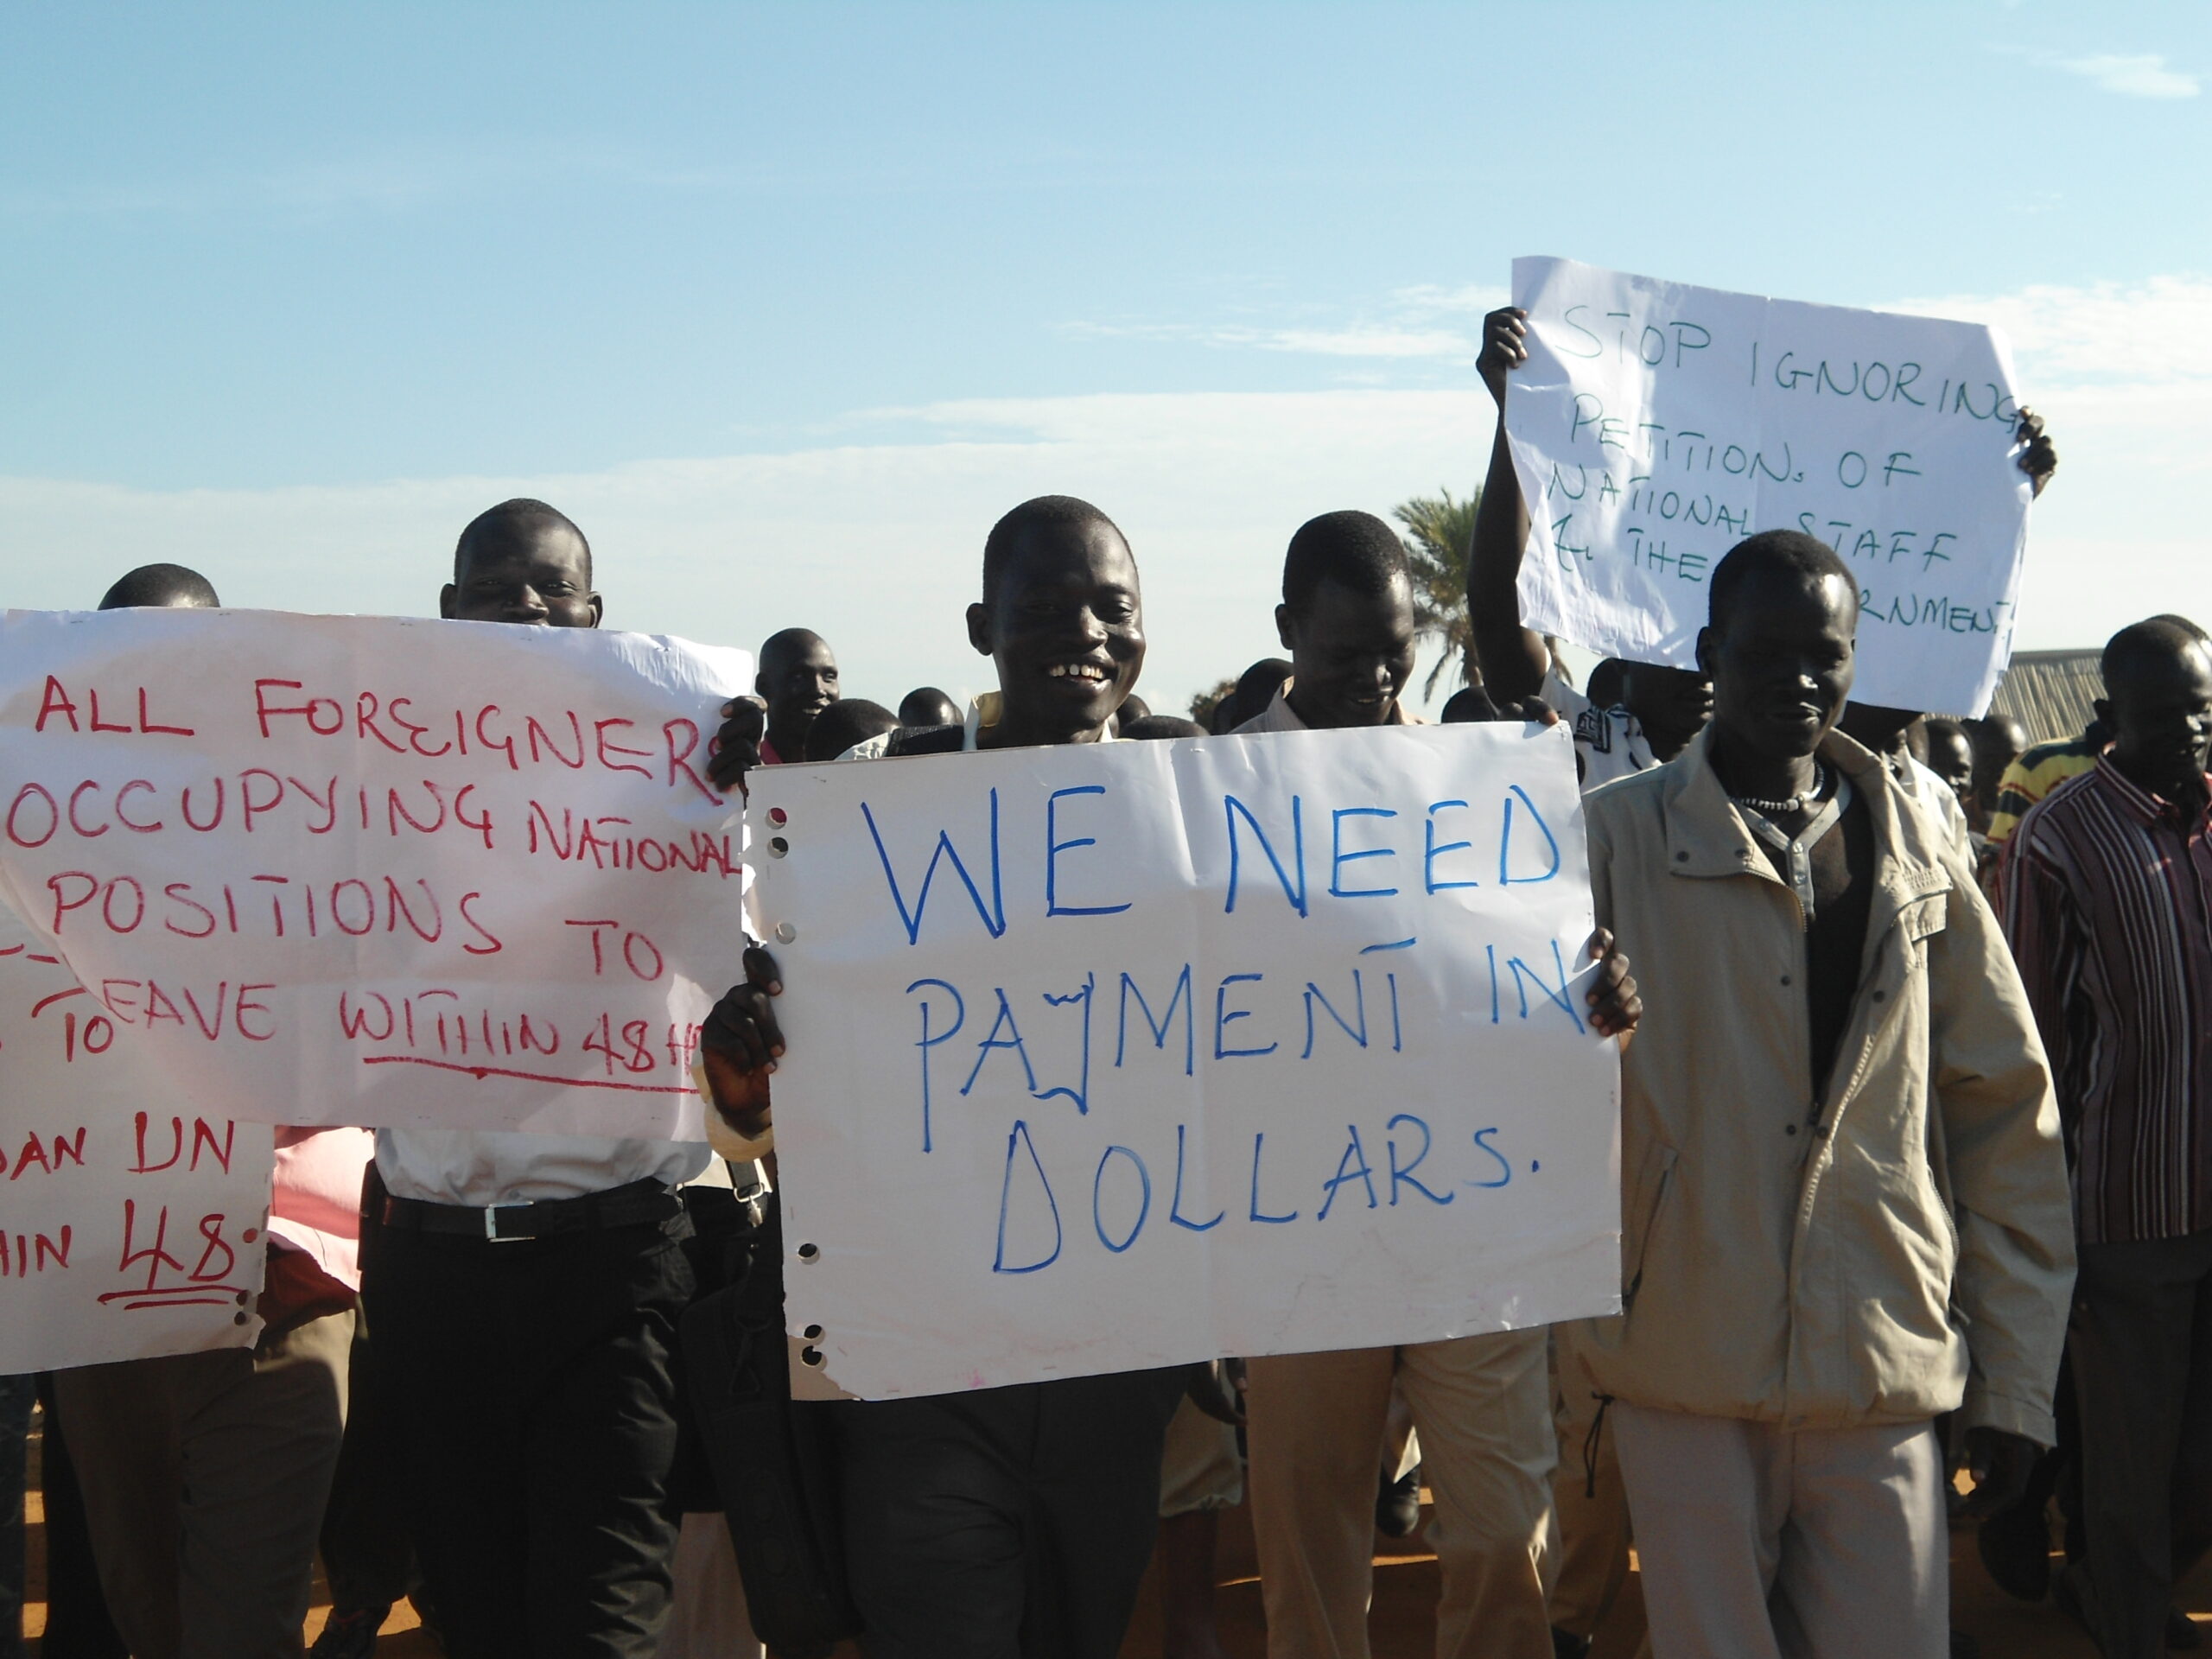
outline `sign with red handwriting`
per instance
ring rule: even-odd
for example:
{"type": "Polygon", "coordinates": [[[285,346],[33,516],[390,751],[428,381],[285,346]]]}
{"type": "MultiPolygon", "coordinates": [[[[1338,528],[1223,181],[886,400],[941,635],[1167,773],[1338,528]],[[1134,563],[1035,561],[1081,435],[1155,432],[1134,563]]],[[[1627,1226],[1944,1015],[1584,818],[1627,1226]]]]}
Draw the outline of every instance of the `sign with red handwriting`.
{"type": "Polygon", "coordinates": [[[155,1064],[118,1038],[117,1025],[50,948],[0,906],[0,1375],[252,1344],[262,1328],[253,1306],[261,1285],[272,1169],[272,1130],[181,1108],[155,1064]]]}
{"type": "Polygon", "coordinates": [[[702,1133],[690,1071],[703,1014],[740,970],[742,837],[738,810],[706,780],[707,755],[722,700],[752,678],[747,654],[633,634],[403,619],[149,609],[91,613],[9,613],[0,627],[0,886],[47,945],[76,972],[117,1040],[159,1070],[168,1103],[267,1122],[500,1129],[689,1138],[702,1133]]]}
{"type": "Polygon", "coordinates": [[[768,769],[750,782],[761,920],[777,942],[787,1050],[773,1078],[794,1387],[874,1398],[952,1391],[1211,1358],[1416,1343],[1617,1311],[1620,1294],[1618,1052],[1586,1022],[1592,903],[1572,745],[1567,729],[1491,723],[1065,746],[768,769]]]}

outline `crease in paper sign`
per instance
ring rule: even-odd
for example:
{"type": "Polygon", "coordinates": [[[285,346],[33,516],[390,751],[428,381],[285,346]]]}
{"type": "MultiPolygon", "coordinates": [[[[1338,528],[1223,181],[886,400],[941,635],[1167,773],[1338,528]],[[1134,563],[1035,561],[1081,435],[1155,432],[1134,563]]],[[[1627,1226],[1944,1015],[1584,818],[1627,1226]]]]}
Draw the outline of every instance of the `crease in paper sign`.
{"type": "Polygon", "coordinates": [[[753,778],[750,806],[762,927],[789,926],[778,1009],[790,1046],[775,1077],[789,1329],[802,1350],[793,1388],[884,1398],[1262,1352],[1415,1341],[1604,1311],[1618,1305],[1617,1053],[1580,1024],[1590,899],[1570,747],[1558,729],[1461,727],[1288,734],[933,757],[931,766],[781,767],[753,778]]]}
{"type": "Polygon", "coordinates": [[[1532,525],[1519,583],[1525,622],[1605,655],[1692,668],[1713,569],[1731,546],[1759,530],[1801,530],[1833,546],[1852,571],[1861,597],[1855,697],[1887,706],[1972,715],[1983,712],[2009,655],[2021,580],[2031,484],[2017,467],[2018,398],[2005,341],[1984,326],[1764,298],[1659,281],[1548,257],[1514,261],[1514,303],[1529,311],[1529,359],[1510,377],[1506,429],[1532,525]]]}

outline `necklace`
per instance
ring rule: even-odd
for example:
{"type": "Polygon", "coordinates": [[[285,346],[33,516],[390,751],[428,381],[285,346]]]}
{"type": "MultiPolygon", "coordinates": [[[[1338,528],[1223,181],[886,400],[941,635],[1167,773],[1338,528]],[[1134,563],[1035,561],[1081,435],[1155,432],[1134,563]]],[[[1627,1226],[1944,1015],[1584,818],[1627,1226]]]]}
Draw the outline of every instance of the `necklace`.
{"type": "Polygon", "coordinates": [[[1827,774],[1821,764],[1815,759],[1812,786],[1809,791],[1779,800],[1770,800],[1742,794],[1732,794],[1732,798],[1769,817],[1796,815],[1807,810],[1808,803],[1818,801],[1827,791],[1827,774]]]}

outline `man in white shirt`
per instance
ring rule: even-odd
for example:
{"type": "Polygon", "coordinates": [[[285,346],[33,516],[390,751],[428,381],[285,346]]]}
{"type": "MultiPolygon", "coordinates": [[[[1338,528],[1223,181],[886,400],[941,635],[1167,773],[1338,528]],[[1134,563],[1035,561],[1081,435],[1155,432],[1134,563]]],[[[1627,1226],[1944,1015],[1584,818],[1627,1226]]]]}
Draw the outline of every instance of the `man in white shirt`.
{"type": "MultiPolygon", "coordinates": [[[[1377,1456],[1395,1379],[1410,1407],[1437,1512],[1431,1533],[1442,1577],[1435,1649],[1441,1659],[1483,1654],[1513,1659],[1550,1659],[1546,1556],[1554,1449],[1544,1327],[1382,1348],[1260,1357],[1247,1362],[1251,1501],[1272,1659],[1361,1659],[1366,1653],[1377,1456]]],[[[1400,698],[1412,670],[1416,632],[1405,551],[1389,525],[1367,512],[1338,512],[1311,520],[1290,541],[1276,622],[1294,671],[1266,710],[1236,728],[1239,734],[1414,723],[1400,698]]],[[[1593,941],[1608,957],[1591,999],[1592,1027],[1603,1034],[1629,1028],[1637,1018],[1634,983],[1608,942],[1593,941]]]]}
{"type": "MultiPolygon", "coordinates": [[[[454,1659],[652,1659],[667,1611],[677,1524],[667,1491],[678,1442],[673,1337],[695,1283],[681,1244],[692,1230],[675,1188],[708,1168],[707,1143],[391,1128],[378,1132],[376,1165],[386,1193],[365,1293],[391,1415],[402,1422],[412,1534],[454,1659]]],[[[541,502],[515,499],[490,509],[462,531],[440,612],[445,619],[595,628],[602,614],[585,537],[568,518],[541,502]]]]}

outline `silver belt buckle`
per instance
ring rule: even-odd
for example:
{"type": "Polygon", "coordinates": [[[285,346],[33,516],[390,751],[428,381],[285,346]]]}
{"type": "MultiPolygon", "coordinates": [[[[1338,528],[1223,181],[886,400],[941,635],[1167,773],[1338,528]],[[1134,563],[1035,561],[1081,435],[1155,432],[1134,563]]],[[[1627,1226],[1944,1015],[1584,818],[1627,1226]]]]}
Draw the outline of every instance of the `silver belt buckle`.
{"type": "Polygon", "coordinates": [[[531,1201],[522,1200],[483,1206],[485,1235],[487,1240],[493,1243],[513,1242],[525,1242],[527,1235],[504,1236],[498,1230],[497,1216],[499,1211],[507,1209],[529,1207],[531,1201]]]}

